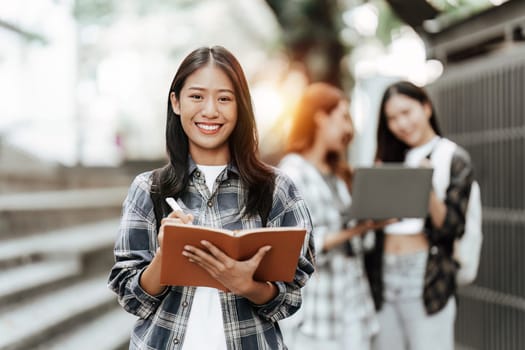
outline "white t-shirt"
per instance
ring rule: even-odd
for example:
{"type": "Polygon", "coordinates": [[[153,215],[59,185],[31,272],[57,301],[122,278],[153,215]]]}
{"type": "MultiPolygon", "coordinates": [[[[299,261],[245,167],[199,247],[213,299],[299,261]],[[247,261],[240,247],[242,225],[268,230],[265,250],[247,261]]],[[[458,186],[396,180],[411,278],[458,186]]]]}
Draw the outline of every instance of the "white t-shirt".
{"type": "MultiPolygon", "coordinates": [[[[194,297],[191,309],[182,350],[198,350],[202,349],[221,350],[227,350],[224,329],[224,324],[219,294],[218,289],[207,287],[197,287],[194,297]]],[[[206,183],[211,193],[213,193],[213,186],[217,177],[227,165],[217,166],[211,166],[197,165],[205,177],[206,183]]]]}
{"type": "MultiPolygon", "coordinates": [[[[425,220],[418,218],[403,218],[403,219],[395,223],[385,226],[384,232],[388,234],[403,235],[410,235],[419,233],[423,231],[425,220]]],[[[441,137],[436,136],[425,144],[411,149],[406,153],[404,164],[410,167],[418,167],[425,158],[430,154],[441,137]]]]}

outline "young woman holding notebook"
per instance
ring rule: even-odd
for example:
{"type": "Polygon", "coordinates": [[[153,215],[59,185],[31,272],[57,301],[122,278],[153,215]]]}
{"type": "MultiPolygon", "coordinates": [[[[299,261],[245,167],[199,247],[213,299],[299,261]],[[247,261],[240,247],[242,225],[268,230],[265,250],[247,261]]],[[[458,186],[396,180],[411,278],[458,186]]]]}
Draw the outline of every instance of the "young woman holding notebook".
{"type": "Polygon", "coordinates": [[[313,243],[310,218],[306,206],[289,178],[259,161],[256,126],[248,85],[239,62],[231,53],[222,47],[216,46],[210,48],[204,47],[191,52],[182,62],[174,78],[169,91],[166,131],[166,141],[169,163],[162,168],[136,176],[125,201],[119,234],[115,247],[115,263],[109,277],[109,287],[114,291],[125,310],[139,317],[132,332],[129,349],[286,349],[277,321],[296,313],[301,304],[301,290],[313,272],[313,243]],[[265,226],[299,226],[307,229],[305,241],[292,282],[270,282],[253,280],[254,271],[270,247],[261,247],[253,257],[245,261],[233,260],[211,244],[202,241],[202,247],[186,246],[183,252],[163,251],[161,245],[164,225],[171,220],[230,229],[242,229],[265,226]],[[162,254],[181,254],[208,272],[230,291],[226,292],[204,287],[166,286],[160,284],[160,263],[162,254]],[[167,196],[175,198],[182,209],[170,213],[158,228],[155,212],[162,212],[157,217],[165,216],[171,211],[164,200],[167,196]]]}
{"type": "Polygon", "coordinates": [[[329,350],[365,350],[370,348],[371,337],[379,330],[374,307],[364,269],[362,258],[364,247],[362,235],[376,225],[372,223],[357,224],[349,222],[351,169],[345,159],[347,148],[353,137],[354,130],[349,111],[349,101],[340,89],[325,83],[312,83],[304,92],[293,118],[286,154],[278,166],[293,179],[308,204],[314,227],[314,237],[317,250],[316,271],[303,292],[303,306],[296,316],[283,324],[285,339],[290,339],[290,350],[318,349],[329,350]]]}
{"type": "MultiPolygon", "coordinates": [[[[377,232],[375,251],[366,257],[367,268],[376,304],[379,311],[380,331],[375,341],[375,349],[380,350],[436,349],[445,350],[454,350],[454,324],[456,309],[454,297],[456,289],[455,277],[457,265],[452,256],[454,240],[464,232],[465,216],[473,175],[473,171],[469,156],[463,148],[457,147],[453,155],[450,169],[434,168],[433,181],[435,186],[436,174],[442,170],[450,173],[450,184],[442,201],[433,189],[430,194],[427,219],[406,219],[388,226],[377,232]]],[[[389,86],[384,93],[380,107],[376,159],[381,162],[403,162],[409,166],[431,166],[429,156],[436,148],[441,138],[437,120],[432,103],[424,90],[411,83],[402,81],[389,86]]]]}

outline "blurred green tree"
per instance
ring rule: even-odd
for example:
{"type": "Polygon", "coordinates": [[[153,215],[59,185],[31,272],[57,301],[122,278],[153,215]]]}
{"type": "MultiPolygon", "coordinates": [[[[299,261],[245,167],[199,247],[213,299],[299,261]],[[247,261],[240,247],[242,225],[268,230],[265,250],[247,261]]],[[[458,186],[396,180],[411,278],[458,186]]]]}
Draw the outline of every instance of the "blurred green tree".
{"type": "Polygon", "coordinates": [[[283,41],[287,55],[293,63],[302,66],[309,81],[325,81],[342,87],[341,75],[342,77],[341,62],[347,50],[340,40],[339,35],[342,28],[340,17],[340,8],[337,0],[297,0],[293,1],[265,0],[273,11],[283,31],[283,41]]]}

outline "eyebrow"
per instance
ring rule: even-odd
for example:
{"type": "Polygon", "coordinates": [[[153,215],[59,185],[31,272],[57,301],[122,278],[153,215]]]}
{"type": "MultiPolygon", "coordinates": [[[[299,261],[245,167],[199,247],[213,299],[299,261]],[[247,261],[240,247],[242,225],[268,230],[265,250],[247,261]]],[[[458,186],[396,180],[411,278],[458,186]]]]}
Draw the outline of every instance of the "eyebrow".
{"type": "MultiPolygon", "coordinates": [[[[188,90],[205,91],[209,90],[208,89],[200,87],[189,87],[188,90]]],[[[218,89],[218,92],[225,92],[229,93],[234,94],[233,90],[225,88],[221,89],[218,89]]]]}

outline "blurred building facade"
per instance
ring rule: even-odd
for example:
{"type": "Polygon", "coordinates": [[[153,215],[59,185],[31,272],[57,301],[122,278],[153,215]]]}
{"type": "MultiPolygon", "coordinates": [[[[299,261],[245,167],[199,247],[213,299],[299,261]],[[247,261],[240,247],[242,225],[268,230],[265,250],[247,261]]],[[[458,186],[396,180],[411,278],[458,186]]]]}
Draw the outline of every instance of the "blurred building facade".
{"type": "MultiPolygon", "coordinates": [[[[15,2],[0,2],[0,113],[0,140],[9,147],[29,153],[42,160],[63,165],[116,166],[127,160],[148,160],[163,159],[165,155],[164,132],[167,100],[169,85],[182,58],[192,50],[200,46],[223,45],[237,55],[250,79],[273,65],[270,56],[279,50],[278,37],[280,29],[263,0],[237,1],[161,1],[152,3],[136,0],[126,2],[77,0],[22,0],[15,2]]],[[[271,69],[264,74],[270,78],[275,72],[271,69]]]]}
{"type": "Polygon", "coordinates": [[[37,1],[24,0],[17,2],[4,2],[0,3],[0,133],[0,141],[3,146],[10,146],[22,151],[29,150],[39,158],[53,162],[58,159],[68,163],[73,161],[76,132],[74,116],[76,107],[76,24],[72,14],[73,3],[69,1],[37,1]]]}
{"type": "Polygon", "coordinates": [[[484,239],[478,277],[474,284],[460,289],[456,334],[457,342],[468,349],[490,350],[495,349],[516,350],[525,348],[525,253],[525,128],[525,12],[525,3],[521,1],[510,1],[498,7],[471,17],[437,34],[426,36],[428,55],[441,60],[445,64],[444,74],[435,82],[429,86],[445,134],[466,148],[470,153],[482,191],[484,239]]]}

